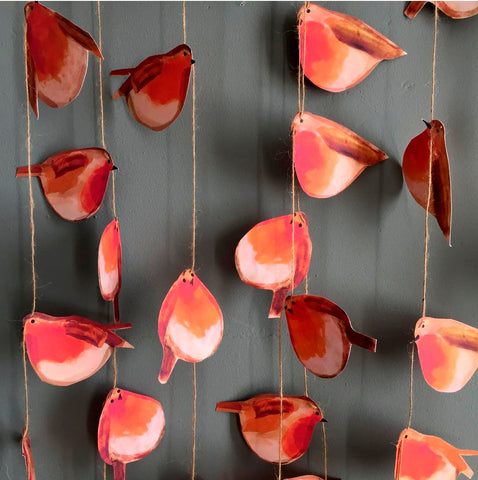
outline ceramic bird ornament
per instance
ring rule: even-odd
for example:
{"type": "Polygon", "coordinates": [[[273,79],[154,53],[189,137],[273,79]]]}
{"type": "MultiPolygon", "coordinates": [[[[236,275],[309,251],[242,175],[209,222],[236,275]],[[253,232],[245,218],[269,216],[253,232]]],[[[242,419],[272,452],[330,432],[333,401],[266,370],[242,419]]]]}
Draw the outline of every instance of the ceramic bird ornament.
{"type": "Polygon", "coordinates": [[[417,321],[415,329],[415,338],[422,372],[427,383],[436,390],[442,392],[455,392],[461,390],[468,382],[474,374],[478,367],[478,329],[452,319],[423,317],[417,321]]]}
{"type": "Polygon", "coordinates": [[[153,451],[161,441],[165,427],[165,417],[161,403],[151,397],[139,394],[120,388],[114,388],[109,392],[101,413],[98,429],[98,449],[101,457],[105,463],[113,466],[114,474],[114,480],[125,480],[126,464],[142,459],[153,451]]]}
{"type": "Polygon", "coordinates": [[[441,230],[449,244],[451,235],[452,202],[449,164],[445,140],[445,127],[438,119],[430,122],[425,122],[426,126],[425,130],[410,141],[404,153],[402,168],[404,177],[408,188],[414,199],[426,210],[429,190],[430,152],[430,142],[432,154],[432,180],[429,213],[436,217],[441,230]]]}
{"type": "Polygon", "coordinates": [[[254,287],[273,291],[273,298],[268,318],[278,318],[281,314],[287,294],[304,280],[308,272],[312,250],[312,244],[309,234],[307,216],[302,212],[291,214],[266,220],[256,225],[241,239],[236,248],[235,257],[236,268],[242,281],[254,287]]]}
{"type": "Polygon", "coordinates": [[[285,303],[285,311],[292,344],[296,354],[300,361],[309,371],[322,378],[332,378],[342,372],[346,365],[353,345],[375,352],[377,343],[376,339],[367,336],[356,331],[352,328],[350,320],[346,313],[338,306],[326,298],[311,295],[289,296],[285,303]]]}
{"type": "Polygon", "coordinates": [[[176,47],[167,53],[148,57],[136,67],[116,70],[111,71],[111,75],[128,75],[128,77],[112,98],[116,99],[124,95],[128,107],[132,115],[138,122],[155,131],[161,131],[170,125],[179,115],[183,107],[187,93],[191,69],[191,65],[195,63],[189,46],[183,44],[176,47]]]}
{"type": "Polygon", "coordinates": [[[318,87],[331,92],[340,92],[348,89],[356,85],[369,75],[374,68],[383,60],[390,60],[407,54],[402,49],[384,36],[363,22],[353,17],[337,12],[326,9],[316,4],[309,3],[298,11],[300,59],[305,76],[318,87]]]}
{"type": "Polygon", "coordinates": [[[223,334],[223,316],[220,308],[214,297],[193,271],[189,269],[183,272],[171,287],[161,306],[158,319],[158,333],[163,349],[163,356],[158,381],[163,384],[167,382],[178,359],[189,362],[197,363],[213,355],[221,342],[223,334]]]}
{"type": "Polygon", "coordinates": [[[38,98],[51,107],[55,108],[65,106],[77,97],[83,84],[87,69],[88,61],[88,51],[102,59],[101,52],[90,34],[86,32],[56,12],[37,2],[28,2],[24,8],[27,30],[27,62],[28,94],[30,105],[38,118],[38,98]]]}
{"type": "Polygon", "coordinates": [[[133,348],[130,344],[116,334],[114,330],[131,328],[131,324],[124,324],[104,325],[82,317],[76,316],[56,317],[37,312],[24,316],[24,335],[28,357],[33,368],[42,381],[56,386],[67,386],[83,380],[91,376],[99,370],[107,361],[116,347],[125,348],[133,348]]]}
{"type": "Polygon", "coordinates": [[[119,308],[119,302],[118,298],[121,285],[121,278],[122,258],[119,220],[116,218],[108,224],[101,237],[98,252],[98,273],[100,289],[103,299],[107,301],[114,301],[115,324],[120,321],[119,308]]]}
{"type": "Polygon", "coordinates": [[[396,454],[395,475],[395,480],[456,480],[461,473],[470,479],[473,475],[473,472],[463,458],[463,456],[478,455],[478,451],[472,450],[463,450],[456,448],[438,437],[421,434],[417,431],[409,428],[403,430],[400,436],[396,454]]]}
{"type": "MultiPolygon", "coordinates": [[[[235,413],[239,414],[241,430],[247,444],[254,453],[264,460],[273,463],[279,463],[280,395],[270,394],[262,394],[245,401],[219,402],[216,407],[216,411],[235,413]]],[[[302,456],[308,449],[315,426],[319,422],[324,422],[321,410],[311,399],[305,396],[296,397],[292,396],[283,396],[282,409],[282,436],[280,446],[280,463],[285,464],[293,462],[302,456]]]]}
{"type": "MultiPolygon", "coordinates": [[[[100,148],[86,148],[81,149],[62,151],[51,156],[40,164],[31,166],[31,176],[39,178],[42,189],[46,199],[54,211],[63,219],[74,222],[88,218],[97,212],[103,200],[111,170],[116,169],[108,152],[100,148]]],[[[29,172],[28,166],[17,167],[16,177],[29,177],[29,172]]]]}
{"type": "MultiPolygon", "coordinates": [[[[454,19],[459,19],[468,18],[477,14],[478,12],[478,1],[431,1],[431,3],[437,6],[439,10],[440,10],[448,16],[454,19]]],[[[413,19],[423,8],[428,1],[411,1],[408,5],[404,13],[408,18],[413,19]]]]}
{"type": "Polygon", "coordinates": [[[336,195],[349,186],[368,166],[372,166],[388,158],[386,154],[373,145],[345,127],[328,119],[306,112],[296,114],[292,124],[293,156],[295,170],[300,184],[305,193],[313,197],[326,198],[336,195]]]}

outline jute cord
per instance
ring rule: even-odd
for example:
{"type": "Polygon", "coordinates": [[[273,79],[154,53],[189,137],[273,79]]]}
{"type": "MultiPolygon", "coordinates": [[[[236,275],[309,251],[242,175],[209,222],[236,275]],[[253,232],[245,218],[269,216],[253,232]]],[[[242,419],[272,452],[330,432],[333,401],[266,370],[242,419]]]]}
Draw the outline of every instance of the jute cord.
{"type": "MultiPolygon", "coordinates": [[[[31,274],[32,278],[32,308],[31,313],[35,313],[36,307],[37,283],[36,278],[35,255],[35,241],[34,204],[32,184],[31,157],[31,121],[28,88],[28,55],[27,32],[27,26],[25,22],[24,33],[24,57],[25,79],[26,107],[26,147],[27,153],[28,175],[29,209],[30,233],[31,274]]],[[[30,422],[29,411],[29,400],[26,345],[24,332],[23,330],[22,343],[22,357],[23,369],[24,389],[25,411],[25,424],[23,432],[23,438],[27,437],[29,433],[29,426],[30,422]]]]}
{"type": "MultiPolygon", "coordinates": [[[[432,136],[430,133],[429,158],[427,204],[425,211],[424,234],[423,272],[422,289],[422,306],[421,317],[426,316],[427,296],[428,267],[429,253],[429,211],[431,203],[432,187],[432,173],[433,153],[432,136]]],[[[435,93],[436,85],[436,69],[437,47],[438,19],[438,9],[435,4],[434,15],[434,35],[433,46],[432,69],[431,100],[430,98],[430,115],[432,121],[434,118],[435,93]]],[[[410,363],[409,401],[409,413],[408,417],[407,428],[410,428],[412,420],[413,412],[414,363],[415,359],[415,344],[413,342],[412,347],[410,363]]]]}
{"type": "MultiPolygon", "coordinates": [[[[192,164],[192,237],[191,254],[192,258],[191,267],[193,273],[195,269],[196,257],[196,220],[197,216],[196,199],[196,78],[195,65],[193,64],[191,68],[192,110],[192,164]]],[[[196,433],[197,425],[197,387],[196,364],[192,363],[193,383],[193,403],[192,426],[192,446],[191,469],[191,480],[195,480],[196,462],[196,447],[197,437],[196,433]]],[[[187,38],[186,5],[186,1],[182,1],[182,8],[183,43],[186,44],[187,38]]]]}

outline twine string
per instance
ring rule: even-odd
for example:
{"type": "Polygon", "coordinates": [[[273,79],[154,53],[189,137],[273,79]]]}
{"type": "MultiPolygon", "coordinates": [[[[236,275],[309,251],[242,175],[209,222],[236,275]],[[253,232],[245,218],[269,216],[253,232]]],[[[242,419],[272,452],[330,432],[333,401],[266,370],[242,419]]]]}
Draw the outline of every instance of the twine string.
{"type": "MultiPolygon", "coordinates": [[[[104,114],[104,105],[103,82],[103,71],[102,67],[103,59],[99,57],[98,62],[99,90],[100,116],[100,124],[101,144],[103,149],[106,150],[105,137],[104,114]]],[[[114,169],[111,173],[111,196],[112,210],[114,218],[117,218],[116,207],[116,172],[114,169]]],[[[102,31],[101,8],[101,4],[100,0],[97,0],[97,10],[98,32],[98,45],[101,52],[102,50],[102,31]]]]}
{"type": "MultiPolygon", "coordinates": [[[[32,314],[36,311],[37,289],[35,258],[35,241],[34,204],[32,184],[31,155],[31,121],[28,88],[28,55],[27,32],[27,26],[25,22],[24,31],[24,58],[25,80],[26,108],[26,146],[27,154],[28,176],[29,208],[30,234],[31,269],[32,283],[32,308],[31,312],[32,314]]],[[[30,420],[29,413],[29,401],[26,346],[24,330],[23,332],[22,341],[22,358],[24,386],[25,414],[25,423],[23,433],[23,438],[28,437],[30,420]]]]}
{"type": "Polygon", "coordinates": [[[278,346],[279,368],[279,374],[280,412],[279,432],[278,451],[279,455],[278,470],[278,480],[282,480],[282,458],[281,451],[282,443],[283,421],[282,417],[283,415],[283,375],[282,352],[282,313],[279,318],[278,327],[278,346]]]}
{"type": "MultiPolygon", "coordinates": [[[[431,203],[432,185],[432,171],[433,153],[432,136],[430,133],[429,154],[428,185],[427,200],[427,206],[425,210],[424,235],[423,269],[422,294],[422,308],[421,315],[423,318],[426,314],[427,298],[428,265],[429,253],[429,211],[431,203]]],[[[436,80],[437,35],[438,31],[438,9],[435,4],[434,15],[434,35],[433,46],[432,69],[431,100],[430,98],[430,112],[431,120],[433,120],[434,116],[436,80]]],[[[413,397],[414,375],[415,345],[413,342],[410,363],[409,401],[409,413],[408,417],[407,428],[410,428],[413,414],[413,397]]]]}
{"type": "MultiPolygon", "coordinates": [[[[192,272],[194,272],[196,260],[196,219],[197,215],[196,208],[196,78],[195,65],[191,65],[192,99],[192,177],[192,237],[191,254],[192,258],[191,267],[192,272]]],[[[192,363],[193,377],[193,402],[192,425],[192,445],[191,468],[191,480],[195,480],[196,462],[196,447],[197,411],[197,387],[196,364],[192,363]]],[[[183,0],[182,5],[182,15],[183,43],[186,44],[187,38],[186,6],[186,2],[183,0]]]]}
{"type": "Polygon", "coordinates": [[[196,368],[196,364],[194,363],[192,364],[193,378],[193,406],[192,425],[193,423],[192,430],[192,448],[191,471],[191,480],[195,480],[196,458],[196,435],[197,413],[197,385],[196,368]]]}
{"type": "Polygon", "coordinates": [[[192,137],[192,168],[193,172],[192,177],[192,248],[191,246],[192,263],[191,270],[194,272],[196,260],[196,225],[197,221],[196,192],[196,76],[195,65],[192,65],[192,137]]]}

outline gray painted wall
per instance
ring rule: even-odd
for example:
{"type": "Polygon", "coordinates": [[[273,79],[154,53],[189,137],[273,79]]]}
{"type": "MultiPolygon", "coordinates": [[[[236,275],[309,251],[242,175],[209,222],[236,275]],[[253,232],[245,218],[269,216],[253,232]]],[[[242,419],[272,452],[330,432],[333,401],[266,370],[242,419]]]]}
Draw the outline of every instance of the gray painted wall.
{"type": "MultiPolygon", "coordinates": [[[[401,156],[410,139],[424,129],[421,119],[429,116],[433,14],[429,6],[412,22],[403,16],[404,2],[324,2],[327,7],[361,18],[404,48],[409,56],[381,64],[364,82],[346,93],[332,94],[307,85],[306,108],[346,125],[387,152],[391,159],[366,171],[346,192],[327,200],[300,197],[309,219],[314,248],[310,274],[311,292],[333,299],[349,313],[356,328],[379,339],[377,354],[354,349],[345,372],[333,380],[310,379],[310,396],[321,404],[328,419],[329,475],[354,480],[392,478],[396,440],[408,417],[408,343],[420,311],[424,212],[412,199],[401,178],[401,156]]],[[[238,239],[256,222],[290,211],[289,127],[296,110],[294,20],[299,3],[199,2],[188,5],[188,38],[197,61],[198,127],[198,273],[219,301],[225,316],[225,336],[217,354],[198,366],[198,478],[238,480],[273,478],[274,469],[247,450],[234,416],[214,412],[216,401],[246,398],[258,393],[278,391],[277,321],[266,319],[271,295],[241,283],[234,268],[233,253],[238,239]]],[[[189,478],[191,444],[191,365],[179,363],[168,386],[156,381],[162,353],[155,329],[159,307],[171,283],[189,263],[191,199],[190,97],[180,118],[163,133],[154,133],[134,122],[122,101],[111,102],[110,96],[121,80],[106,78],[106,143],[117,165],[118,210],[121,221],[124,262],[124,282],[121,297],[122,318],[135,326],[126,336],[137,348],[119,353],[119,385],[160,399],[166,412],[167,426],[161,446],[145,459],[127,467],[128,478],[189,478]]],[[[14,180],[15,167],[26,163],[22,43],[23,3],[3,3],[0,7],[0,82],[1,140],[4,170],[1,179],[0,237],[1,305],[0,473],[2,479],[25,478],[18,436],[23,426],[23,386],[20,348],[22,319],[31,306],[27,180],[14,180]]],[[[448,248],[435,223],[431,221],[429,315],[455,318],[478,327],[477,307],[478,218],[474,206],[478,204],[478,144],[476,43],[478,18],[457,21],[441,17],[438,44],[436,114],[446,124],[453,185],[453,248],[448,248]]],[[[111,383],[111,364],[93,377],[66,389],[43,384],[29,367],[32,445],[39,479],[102,479],[102,463],[96,451],[96,426],[103,399],[111,383]]],[[[48,207],[35,180],[34,186],[39,310],[55,315],[79,314],[107,322],[111,310],[100,297],[96,274],[97,245],[103,228],[111,218],[109,194],[96,217],[74,225],[61,220],[48,207]]],[[[148,55],[167,51],[181,41],[181,3],[148,3],[106,2],[103,6],[105,71],[135,65],[148,55]]],[[[40,121],[33,120],[33,163],[61,149],[99,145],[97,63],[92,57],[85,85],[78,99],[59,111],[40,106],[40,121]]],[[[417,365],[414,427],[461,447],[477,448],[478,377],[457,394],[438,394],[426,385],[417,365]]],[[[95,4],[53,2],[49,5],[97,36],[95,4]]],[[[294,354],[284,327],[284,393],[302,394],[302,369],[294,354]]],[[[308,455],[284,469],[287,475],[323,472],[321,433],[317,428],[308,455]]],[[[478,469],[478,459],[469,460],[478,469]]]]}

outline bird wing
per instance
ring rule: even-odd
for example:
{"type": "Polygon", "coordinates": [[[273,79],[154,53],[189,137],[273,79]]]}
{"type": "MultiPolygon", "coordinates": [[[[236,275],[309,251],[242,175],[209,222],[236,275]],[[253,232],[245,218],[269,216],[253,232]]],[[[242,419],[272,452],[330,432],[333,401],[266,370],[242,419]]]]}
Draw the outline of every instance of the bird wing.
{"type": "Polygon", "coordinates": [[[357,162],[366,166],[372,166],[388,158],[386,154],[372,144],[353,132],[338,124],[329,126],[323,126],[319,128],[318,132],[329,148],[333,151],[351,158],[357,162]]]}
{"type": "Polygon", "coordinates": [[[34,63],[30,53],[29,46],[27,42],[26,52],[27,58],[27,78],[28,96],[29,102],[34,112],[36,117],[38,118],[38,94],[36,86],[36,73],[34,63]]]}
{"type": "Polygon", "coordinates": [[[68,151],[62,152],[56,155],[52,163],[52,167],[54,171],[57,178],[69,172],[77,169],[86,167],[89,163],[89,159],[87,155],[81,151],[75,150],[68,151]]]}
{"type": "Polygon", "coordinates": [[[156,55],[149,57],[139,64],[134,70],[131,75],[131,83],[132,87],[137,94],[141,89],[162,72],[164,55],[156,55]]]}
{"type": "Polygon", "coordinates": [[[312,310],[321,312],[321,313],[330,315],[336,318],[342,322],[346,327],[352,328],[350,320],[347,314],[337,305],[326,298],[313,295],[304,295],[304,302],[308,308],[312,310]]]}
{"type": "Polygon", "coordinates": [[[53,11],[53,14],[58,23],[60,27],[67,36],[69,36],[84,48],[92,53],[98,57],[102,59],[103,57],[96,43],[89,33],[83,30],[79,27],[58,13],[53,11]]]}
{"type": "Polygon", "coordinates": [[[385,59],[389,60],[406,54],[400,47],[392,42],[387,38],[363,22],[353,17],[338,12],[334,12],[334,16],[328,21],[330,28],[338,40],[349,47],[361,50],[378,59],[385,59]]]}
{"type": "Polygon", "coordinates": [[[438,330],[438,334],[451,345],[460,348],[473,351],[478,353],[478,330],[474,329],[470,329],[451,327],[446,328],[442,328],[438,330]]]}
{"type": "MultiPolygon", "coordinates": [[[[281,407],[280,397],[275,397],[272,399],[261,399],[254,402],[253,407],[255,414],[255,418],[259,418],[271,415],[280,415],[281,407]]],[[[283,418],[286,418],[290,414],[296,409],[292,402],[283,397],[282,406],[282,410],[283,418]]]]}
{"type": "Polygon", "coordinates": [[[84,341],[99,348],[103,346],[109,335],[116,335],[106,331],[97,323],[85,318],[77,316],[67,317],[65,321],[65,334],[84,341]]]}

